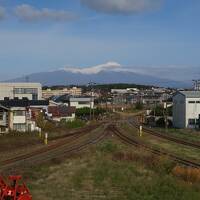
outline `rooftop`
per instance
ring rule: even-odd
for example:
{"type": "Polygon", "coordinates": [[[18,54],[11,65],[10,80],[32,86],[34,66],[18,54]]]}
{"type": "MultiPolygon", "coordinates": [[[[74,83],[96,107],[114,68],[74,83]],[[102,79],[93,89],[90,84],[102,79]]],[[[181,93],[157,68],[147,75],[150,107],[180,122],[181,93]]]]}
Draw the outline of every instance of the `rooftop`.
{"type": "Polygon", "coordinates": [[[187,98],[200,98],[200,91],[181,91],[177,92],[180,93],[186,97],[187,98]]]}

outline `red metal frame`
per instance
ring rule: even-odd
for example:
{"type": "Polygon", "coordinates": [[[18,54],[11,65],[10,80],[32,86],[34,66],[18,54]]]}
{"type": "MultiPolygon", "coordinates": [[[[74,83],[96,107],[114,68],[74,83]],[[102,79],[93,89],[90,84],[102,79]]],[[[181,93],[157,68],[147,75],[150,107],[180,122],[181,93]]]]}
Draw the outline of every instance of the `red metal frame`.
{"type": "Polygon", "coordinates": [[[20,185],[21,179],[23,177],[19,176],[9,176],[9,180],[11,183],[9,186],[4,180],[2,176],[0,176],[0,200],[8,200],[6,199],[13,200],[32,200],[32,197],[29,190],[23,182],[20,185]]]}

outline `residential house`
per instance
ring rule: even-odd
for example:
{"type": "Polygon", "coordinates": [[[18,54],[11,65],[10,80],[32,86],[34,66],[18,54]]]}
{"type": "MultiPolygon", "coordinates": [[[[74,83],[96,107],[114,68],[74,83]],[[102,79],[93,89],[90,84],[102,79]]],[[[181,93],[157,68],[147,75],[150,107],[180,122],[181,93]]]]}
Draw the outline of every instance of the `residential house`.
{"type": "Polygon", "coordinates": [[[36,124],[36,118],[39,112],[41,112],[41,110],[47,110],[48,105],[48,101],[42,100],[39,101],[35,100],[29,100],[26,98],[20,99],[16,98],[12,99],[6,98],[4,100],[0,100],[0,105],[2,105],[6,108],[8,109],[8,129],[12,131],[26,132],[27,131],[34,131],[38,129],[37,125],[36,124]]]}
{"type": "Polygon", "coordinates": [[[75,107],[71,107],[63,105],[61,106],[49,106],[48,109],[48,114],[47,114],[50,119],[54,121],[58,121],[59,122],[63,120],[66,121],[74,121],[75,117],[75,113],[76,109],[75,107]]]}
{"type": "Polygon", "coordinates": [[[9,109],[1,105],[0,106],[0,133],[3,133],[8,132],[9,128],[9,123],[8,125],[9,121],[9,109]]]}

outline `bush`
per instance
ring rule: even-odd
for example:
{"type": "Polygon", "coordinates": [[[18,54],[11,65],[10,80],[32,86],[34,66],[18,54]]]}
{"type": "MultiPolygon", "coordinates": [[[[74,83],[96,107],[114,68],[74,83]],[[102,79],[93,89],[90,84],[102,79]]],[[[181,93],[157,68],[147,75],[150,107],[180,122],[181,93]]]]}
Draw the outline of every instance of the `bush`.
{"type": "Polygon", "coordinates": [[[85,122],[81,120],[76,120],[74,121],[70,121],[66,122],[66,127],[70,129],[83,127],[85,124],[85,122]]]}
{"type": "MultiPolygon", "coordinates": [[[[164,108],[162,107],[164,106],[159,105],[157,106],[152,110],[154,111],[151,111],[150,115],[154,115],[155,113],[155,116],[163,116],[163,113],[166,112],[164,108]]],[[[168,116],[172,116],[172,107],[168,107],[167,110],[168,116]]]]}
{"type": "MultiPolygon", "coordinates": [[[[165,119],[163,118],[161,118],[156,121],[156,126],[161,127],[165,127],[165,119]]],[[[172,121],[170,120],[168,120],[168,127],[172,127],[172,121]]]]}
{"type": "Polygon", "coordinates": [[[135,106],[135,109],[140,110],[144,109],[142,108],[144,107],[142,102],[137,102],[135,106]]]}
{"type": "MultiPolygon", "coordinates": [[[[76,116],[79,118],[84,118],[84,117],[88,118],[90,115],[90,108],[86,108],[88,107],[84,108],[76,109],[76,116]]],[[[92,115],[94,111],[94,115],[97,116],[101,115],[107,112],[105,111],[107,110],[100,108],[95,108],[97,109],[92,109],[91,112],[92,115]]]]}

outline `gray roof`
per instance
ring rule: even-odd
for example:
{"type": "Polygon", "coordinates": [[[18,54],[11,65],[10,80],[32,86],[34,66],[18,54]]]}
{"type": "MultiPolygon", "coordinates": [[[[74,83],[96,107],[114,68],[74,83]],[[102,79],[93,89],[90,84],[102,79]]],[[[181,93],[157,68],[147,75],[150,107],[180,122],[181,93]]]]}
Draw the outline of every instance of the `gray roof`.
{"type": "Polygon", "coordinates": [[[187,98],[200,98],[200,91],[181,91],[177,92],[183,95],[187,98]]]}

